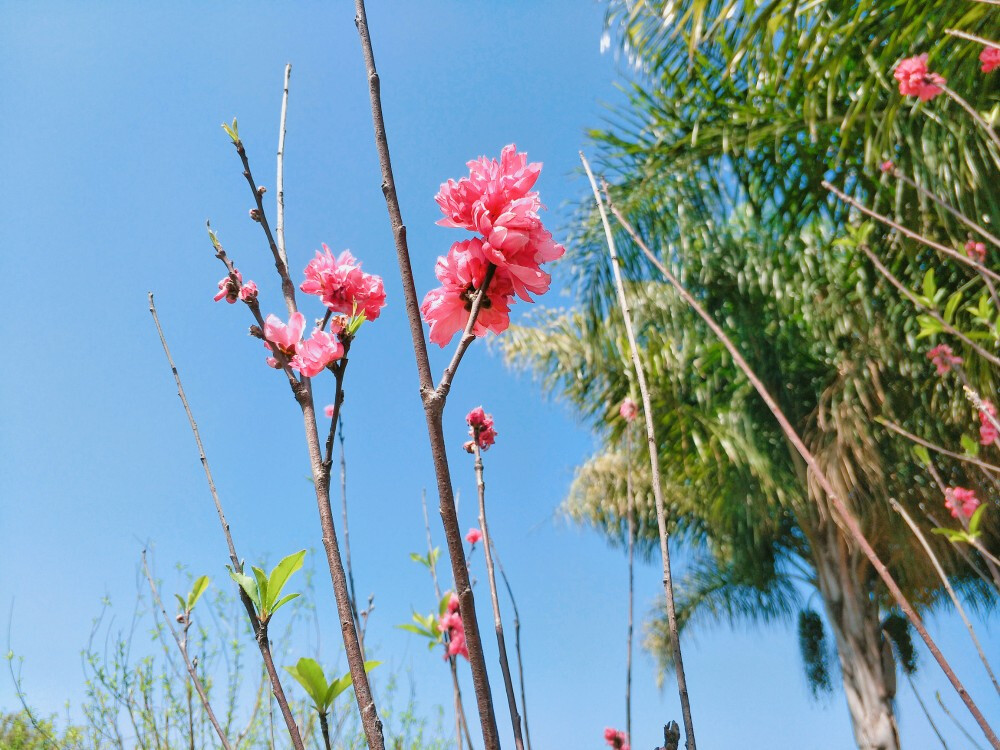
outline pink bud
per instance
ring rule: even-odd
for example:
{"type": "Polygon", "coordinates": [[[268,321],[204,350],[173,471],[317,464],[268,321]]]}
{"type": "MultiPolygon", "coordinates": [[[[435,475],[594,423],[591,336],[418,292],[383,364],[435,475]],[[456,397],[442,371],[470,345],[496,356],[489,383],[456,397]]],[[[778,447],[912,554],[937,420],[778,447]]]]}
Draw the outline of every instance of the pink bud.
{"type": "Polygon", "coordinates": [[[483,535],[479,528],[471,528],[467,533],[465,537],[466,541],[471,544],[475,544],[481,540],[483,535]]]}

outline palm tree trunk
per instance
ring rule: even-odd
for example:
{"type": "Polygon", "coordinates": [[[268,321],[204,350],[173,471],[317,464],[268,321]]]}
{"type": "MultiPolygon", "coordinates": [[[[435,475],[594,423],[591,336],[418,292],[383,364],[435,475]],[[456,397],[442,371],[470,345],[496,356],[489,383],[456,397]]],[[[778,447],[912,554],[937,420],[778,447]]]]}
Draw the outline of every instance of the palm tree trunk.
{"type": "Polygon", "coordinates": [[[825,533],[815,534],[811,540],[818,584],[834,636],[840,661],[843,684],[858,750],[899,750],[900,746],[893,705],[896,688],[895,664],[890,645],[882,633],[879,608],[869,595],[874,583],[871,567],[856,554],[852,554],[833,523],[827,523],[825,533]]]}

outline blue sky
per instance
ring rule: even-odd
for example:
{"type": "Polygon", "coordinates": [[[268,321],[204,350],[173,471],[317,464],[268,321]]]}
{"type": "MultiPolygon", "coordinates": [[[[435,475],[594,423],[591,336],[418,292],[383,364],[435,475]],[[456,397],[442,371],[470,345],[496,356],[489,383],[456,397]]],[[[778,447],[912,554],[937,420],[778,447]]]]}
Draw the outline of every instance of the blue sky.
{"type": "MultiPolygon", "coordinates": [[[[103,595],[127,609],[134,597],[137,560],[144,540],[152,540],[168,592],[181,587],[170,565],[178,561],[223,583],[226,553],[190,436],[147,311],[146,292],[152,290],[200,426],[241,554],[252,560],[321,545],[298,412],[281,377],[264,366],[262,346],[246,337],[247,310],[211,302],[221,270],[204,233],[208,218],[246,278],[257,280],[267,309],[282,307],[262,233],[246,216],[251,201],[237,159],[218,123],[236,116],[259,183],[272,187],[283,66],[293,62],[286,163],[287,238],[293,269],[301,269],[321,242],[351,251],[386,281],[389,305],[352,348],[344,413],[350,476],[352,553],[358,589],[377,596],[370,638],[396,665],[413,670],[423,705],[450,703],[450,681],[439,655],[393,626],[430,607],[426,575],[408,556],[425,548],[419,490],[434,485],[393,249],[373,142],[365,78],[350,2],[329,3],[4,3],[0,37],[2,278],[4,339],[10,342],[0,370],[0,605],[15,603],[14,647],[25,660],[25,686],[36,706],[51,712],[83,695],[79,653],[103,595]]],[[[552,229],[565,225],[565,205],[587,189],[575,171],[585,129],[601,123],[618,74],[613,57],[599,54],[603,6],[578,0],[372,3],[369,11],[396,177],[420,296],[433,285],[433,262],[462,232],[437,227],[436,188],[478,154],[495,155],[509,141],[546,164],[539,185],[552,229]]],[[[487,457],[491,527],[520,600],[533,742],[539,748],[600,748],[603,727],[623,724],[625,559],[598,535],[561,519],[557,511],[577,466],[594,447],[593,437],[563,404],[544,399],[537,386],[478,344],[459,371],[445,420],[456,487],[470,500],[474,489],[471,461],[462,451],[465,411],[482,402],[495,416],[500,438],[487,457]]],[[[683,643],[695,718],[703,747],[845,748],[852,742],[842,693],[819,703],[808,700],[793,629],[781,626],[765,631],[705,629],[683,643]]],[[[680,717],[674,690],[656,688],[652,658],[638,652],[634,693],[635,748],[654,747],[665,720],[680,717]]],[[[955,616],[940,615],[930,622],[971,690],[996,715],[992,692],[955,616]]],[[[906,748],[937,746],[908,688],[901,685],[900,718],[906,748]]],[[[641,565],[637,577],[639,615],[650,609],[660,586],[656,565],[641,565]]],[[[964,715],[924,651],[919,683],[925,699],[939,688],[959,717],[964,715]]],[[[334,645],[338,639],[332,595],[320,575],[316,603],[334,645]]],[[[0,680],[0,708],[16,704],[10,682],[0,680]]],[[[571,304],[567,289],[543,297],[544,306],[571,304]]],[[[488,596],[479,588],[480,620],[489,623],[488,596]]],[[[434,349],[433,369],[439,373],[450,353],[434,349]]],[[[462,507],[463,525],[475,523],[469,500],[462,507]]],[[[503,704],[496,705],[502,731],[509,732],[503,704]]],[[[488,662],[495,666],[495,644],[487,638],[488,662]]]]}

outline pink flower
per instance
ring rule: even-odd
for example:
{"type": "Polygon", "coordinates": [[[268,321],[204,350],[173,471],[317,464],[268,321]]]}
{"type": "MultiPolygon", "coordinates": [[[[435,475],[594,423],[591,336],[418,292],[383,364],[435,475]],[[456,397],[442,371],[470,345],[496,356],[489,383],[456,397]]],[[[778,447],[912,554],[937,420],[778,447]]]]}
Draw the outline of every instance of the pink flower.
{"type": "Polygon", "coordinates": [[[884,173],[888,173],[892,172],[895,168],[894,163],[890,160],[885,160],[880,165],[880,170],[884,173]]]}
{"type": "Polygon", "coordinates": [[[984,48],[980,54],[979,59],[982,64],[980,69],[984,73],[988,73],[1000,66],[1000,48],[990,46],[984,48]]]}
{"type": "Polygon", "coordinates": [[[317,329],[312,332],[311,338],[300,343],[297,347],[295,355],[290,362],[291,367],[300,371],[303,376],[312,377],[317,375],[333,362],[343,356],[343,346],[336,335],[317,329]]]}
{"type": "Polygon", "coordinates": [[[628,397],[626,397],[622,402],[619,409],[620,416],[628,422],[634,421],[638,415],[638,407],[635,401],[628,397]]]}
{"type": "Polygon", "coordinates": [[[935,366],[938,375],[943,375],[948,373],[953,365],[961,364],[963,360],[961,357],[954,355],[953,351],[949,345],[945,344],[940,344],[927,352],[927,356],[935,366]]]}
{"type": "Polygon", "coordinates": [[[538,212],[542,206],[537,192],[530,192],[541,170],[541,163],[528,163],[526,154],[518,153],[511,143],[502,150],[500,161],[484,157],[468,162],[469,176],[456,181],[450,180],[442,185],[435,199],[446,217],[437,223],[444,226],[463,228],[481,235],[481,248],[486,259],[498,267],[498,274],[507,276],[515,293],[526,301],[531,301],[530,293],[543,294],[548,290],[551,278],[538,267],[563,255],[565,248],[553,240],[551,233],[544,229],[538,212]]]}
{"type": "MultiPolygon", "coordinates": [[[[216,302],[221,301],[224,297],[229,304],[235,303],[239,297],[240,291],[238,285],[234,283],[231,277],[228,275],[218,282],[218,287],[219,291],[213,298],[216,302]]],[[[238,270],[234,270],[234,274],[241,285],[242,277],[238,270]]]]}
{"type": "Polygon", "coordinates": [[[947,488],[945,491],[945,507],[950,510],[952,517],[968,519],[980,505],[980,501],[976,497],[974,491],[959,487],[947,488]]]}
{"type": "Polygon", "coordinates": [[[985,260],[987,251],[985,243],[975,241],[970,239],[964,246],[967,255],[978,262],[982,264],[985,260]]]}
{"type": "MultiPolygon", "coordinates": [[[[447,635],[446,651],[445,658],[461,655],[468,659],[469,657],[464,629],[464,624],[461,615],[457,611],[450,611],[450,604],[449,611],[439,618],[439,626],[442,632],[447,635]]],[[[457,603],[457,597],[453,598],[457,603]]]]}
{"type": "Polygon", "coordinates": [[[994,424],[989,418],[989,416],[997,417],[997,412],[996,407],[989,401],[984,400],[982,403],[985,408],[978,413],[980,424],[980,443],[983,445],[989,445],[995,442],[1000,434],[994,424]]]}
{"type": "Polygon", "coordinates": [[[334,412],[334,404],[329,404],[324,407],[324,413],[326,417],[332,419],[334,412]]]}
{"type": "Polygon", "coordinates": [[[466,541],[471,544],[475,544],[482,540],[483,535],[479,528],[471,528],[467,533],[465,537],[466,541]]]}
{"type": "Polygon", "coordinates": [[[942,92],[940,86],[946,83],[945,79],[938,74],[929,72],[927,65],[927,53],[904,59],[898,63],[894,72],[894,76],[899,83],[899,91],[902,96],[916,96],[922,101],[928,101],[942,92]]]}
{"type": "Polygon", "coordinates": [[[242,286],[239,292],[239,298],[245,302],[257,299],[258,295],[258,290],[255,282],[251,280],[242,286]]]}
{"type": "Polygon", "coordinates": [[[614,729],[609,727],[604,730],[604,738],[609,747],[619,750],[629,750],[627,736],[623,731],[614,729]]]}
{"type": "Polygon", "coordinates": [[[458,612],[460,608],[460,602],[459,598],[455,592],[451,592],[450,595],[447,607],[447,611],[452,614],[458,612]]]}
{"type": "Polygon", "coordinates": [[[327,245],[323,244],[323,252],[317,251],[315,257],[307,266],[304,272],[307,279],[299,286],[303,292],[320,296],[322,303],[333,311],[350,315],[363,312],[367,320],[376,320],[385,304],[384,286],[381,277],[365,273],[350,252],[345,250],[335,259],[327,245]]]}
{"type": "MultiPolygon", "coordinates": [[[[421,313],[430,326],[430,340],[443,347],[451,340],[455,333],[464,329],[467,324],[474,297],[483,282],[489,263],[483,251],[483,242],[478,237],[453,244],[446,257],[439,257],[435,267],[435,275],[443,285],[427,293],[421,305],[421,313]]],[[[499,335],[509,326],[509,314],[513,288],[509,278],[498,272],[488,286],[473,331],[476,336],[482,336],[489,330],[499,335]]]]}
{"type": "MultiPolygon", "coordinates": [[[[301,313],[297,312],[291,315],[287,326],[276,316],[270,313],[266,318],[264,328],[265,346],[272,351],[274,347],[288,358],[293,358],[305,327],[305,318],[301,313]]],[[[269,357],[266,362],[272,367],[278,368],[279,364],[275,358],[269,357]]]]}
{"type": "Polygon", "coordinates": [[[481,406],[471,410],[465,418],[470,427],[469,435],[478,442],[480,449],[485,450],[494,444],[497,434],[494,428],[494,421],[492,415],[486,414],[481,406]]]}

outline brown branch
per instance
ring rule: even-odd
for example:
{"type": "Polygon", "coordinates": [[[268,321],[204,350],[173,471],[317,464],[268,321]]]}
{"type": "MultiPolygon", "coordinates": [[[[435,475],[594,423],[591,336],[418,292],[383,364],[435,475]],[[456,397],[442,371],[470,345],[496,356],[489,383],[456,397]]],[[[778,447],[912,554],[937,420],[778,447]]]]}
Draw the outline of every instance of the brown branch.
{"type": "Polygon", "coordinates": [[[983,128],[995,146],[1000,147],[1000,137],[988,122],[962,97],[959,94],[943,83],[937,84],[944,91],[946,95],[958,104],[979,126],[983,128]]]}
{"type": "Polygon", "coordinates": [[[671,644],[685,733],[685,745],[688,750],[696,750],[696,745],[689,698],[679,639],[668,543],[669,535],[667,528],[665,505],[662,493],[658,452],[651,401],[632,323],[630,307],[626,296],[612,231],[598,187],[588,161],[581,150],[580,157],[590,182],[603,224],[612,265],[618,299],[630,348],[630,354],[643,404],[643,410],[652,476],[652,485],[656,509],[668,625],[671,637],[671,644]]]}
{"type": "MultiPolygon", "coordinates": [[[[456,657],[448,653],[448,657],[453,684],[453,692],[455,704],[456,720],[456,743],[458,750],[462,750],[462,733],[463,727],[468,747],[472,750],[472,742],[464,710],[464,704],[458,679],[456,657]]],[[[429,566],[435,593],[435,601],[440,602],[443,597],[436,571],[436,567],[433,563],[433,543],[428,516],[426,498],[426,490],[422,490],[421,497],[422,508],[427,541],[428,557],[429,566]]],[[[447,632],[443,635],[447,642],[447,632]]]]}
{"type": "Polygon", "coordinates": [[[1000,693],[1000,686],[984,653],[981,645],[962,605],[944,570],[923,533],[903,507],[895,499],[890,499],[890,505],[903,519],[920,543],[930,560],[944,587],[969,633],[980,659],[986,670],[995,689],[1000,693]]]}
{"type": "Polygon", "coordinates": [[[975,719],[995,750],[1000,750],[1000,740],[926,629],[920,617],[865,536],[857,520],[834,489],[812,452],[808,449],[775,400],[725,332],[648,247],[625,217],[612,204],[611,209],[621,225],[645,255],[658,269],[684,300],[705,322],[731,355],[734,361],[756,390],[778,422],[786,436],[804,460],[829,499],[851,537],[871,563],[891,594],[929,649],[948,679],[975,719]]]}
{"type": "Polygon", "coordinates": [[[505,585],[511,604],[514,615],[515,641],[515,650],[517,658],[520,691],[524,725],[524,737],[527,750],[531,750],[531,746],[526,697],[520,635],[521,626],[518,607],[509,581],[496,548],[495,539],[491,537],[490,544],[495,560],[497,568],[505,585]]]}
{"type": "MultiPolygon", "coordinates": [[[[198,446],[199,454],[227,543],[234,571],[243,572],[243,566],[237,555],[228,523],[225,518],[195,421],[182,386],[177,368],[173,360],[157,315],[152,293],[148,294],[150,310],[175,381],[183,405],[198,446]]],[[[249,620],[271,682],[273,692],[278,702],[292,742],[296,750],[303,750],[302,741],[296,724],[289,708],[277,672],[274,667],[266,634],[266,625],[260,622],[252,602],[241,587],[237,587],[249,620]]],[[[219,245],[216,252],[230,270],[231,278],[235,280],[235,270],[219,245]]],[[[259,319],[260,313],[255,300],[247,304],[259,319]]]]}
{"type": "Polygon", "coordinates": [[[626,447],[626,494],[627,516],[628,550],[628,604],[627,627],[627,653],[625,698],[626,706],[626,735],[631,743],[632,736],[631,721],[631,696],[633,645],[634,591],[634,558],[635,536],[635,513],[631,466],[632,453],[631,448],[631,423],[627,422],[625,427],[626,447]]]}
{"type": "Polygon", "coordinates": [[[937,242],[909,229],[890,218],[874,211],[863,204],[835,187],[824,179],[821,184],[839,199],[857,209],[862,213],[871,217],[892,228],[898,232],[914,240],[945,254],[966,265],[970,266],[993,279],[1000,282],[1000,275],[985,267],[954,249],[937,242]]]}
{"type": "MultiPolygon", "coordinates": [[[[355,23],[358,30],[367,74],[376,146],[382,177],[382,187],[392,228],[412,341],[439,496],[441,515],[463,621],[485,750],[499,750],[500,745],[473,594],[466,565],[463,543],[455,505],[442,422],[444,400],[435,392],[415,287],[406,237],[394,181],[381,102],[380,81],[376,68],[366,14],[364,0],[355,0],[355,23]]],[[[470,325],[475,323],[470,313],[470,325]]]]}
{"type": "Polygon", "coordinates": [[[214,712],[187,652],[186,641],[182,640],[173,626],[160,597],[154,580],[148,568],[145,549],[141,554],[142,567],[150,587],[152,595],[174,640],[183,659],[189,676],[196,689],[203,707],[225,750],[233,750],[214,712]]]}
{"type": "Polygon", "coordinates": [[[290,62],[285,65],[282,101],[279,128],[279,137],[277,151],[276,186],[276,233],[278,256],[287,270],[288,264],[285,244],[284,223],[284,193],[283,186],[284,158],[289,81],[292,67],[290,62]]]}
{"type": "Polygon", "coordinates": [[[912,433],[895,423],[883,418],[876,420],[884,426],[917,444],[957,460],[967,462],[989,471],[996,472],[1000,472],[1000,467],[985,462],[975,457],[954,452],[931,442],[912,433]]]}
{"type": "Polygon", "coordinates": [[[908,289],[899,281],[866,245],[862,244],[860,248],[882,275],[918,309],[926,313],[941,325],[944,330],[956,336],[975,351],[993,364],[1000,366],[1000,359],[986,350],[956,328],[948,323],[944,319],[936,310],[927,307],[908,289]]]}
{"type": "MultiPolygon", "coordinates": [[[[352,612],[359,635],[359,641],[362,653],[364,653],[364,639],[365,629],[362,625],[358,607],[352,567],[349,534],[347,497],[346,460],[343,430],[343,420],[339,419],[336,428],[338,433],[340,448],[340,474],[342,517],[344,536],[345,563],[349,586],[350,599],[352,612]]],[[[327,463],[330,463],[330,452],[332,446],[328,440],[327,453],[327,463]]],[[[331,438],[335,424],[331,423],[331,438]]],[[[347,362],[342,359],[345,368],[347,362]]]]}
{"type": "Polygon", "coordinates": [[[490,537],[485,508],[485,487],[482,455],[479,444],[479,428],[474,430],[472,443],[475,460],[474,464],[479,502],[479,522],[483,537],[483,546],[494,617],[494,623],[497,640],[500,664],[504,681],[516,750],[523,750],[524,745],[521,729],[521,720],[517,707],[507,653],[497,590],[490,537]]]}
{"type": "Polygon", "coordinates": [[[464,355],[476,337],[474,330],[476,321],[487,293],[487,289],[495,274],[496,266],[490,262],[484,275],[482,284],[472,302],[469,317],[461,338],[451,361],[444,372],[436,390],[436,395],[443,408],[443,404],[450,390],[451,384],[464,355]]]}

